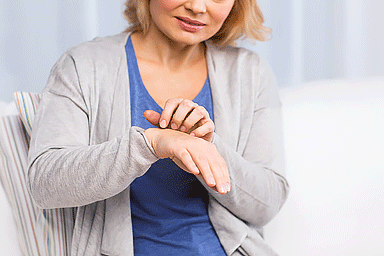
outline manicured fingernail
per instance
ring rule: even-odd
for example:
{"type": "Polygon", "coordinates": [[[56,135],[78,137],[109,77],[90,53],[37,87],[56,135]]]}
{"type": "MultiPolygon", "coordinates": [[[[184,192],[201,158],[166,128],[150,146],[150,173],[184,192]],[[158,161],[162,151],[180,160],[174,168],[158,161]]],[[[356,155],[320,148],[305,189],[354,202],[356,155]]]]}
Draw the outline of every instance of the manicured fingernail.
{"type": "Polygon", "coordinates": [[[226,186],[226,192],[230,192],[230,190],[231,188],[229,183],[227,183],[226,186]]]}
{"type": "Polygon", "coordinates": [[[222,184],[224,185],[219,186],[219,192],[224,193],[222,194],[227,193],[227,188],[226,184],[222,184]]]}
{"type": "Polygon", "coordinates": [[[165,119],[161,120],[160,125],[161,128],[166,128],[167,124],[165,120],[163,120],[165,119]]]}
{"type": "Polygon", "coordinates": [[[173,129],[177,129],[178,128],[176,124],[175,123],[171,123],[171,128],[173,129]]]}
{"type": "Polygon", "coordinates": [[[180,129],[180,131],[185,132],[187,130],[185,126],[181,126],[180,129]]]}
{"type": "Polygon", "coordinates": [[[195,133],[192,132],[190,135],[194,137],[196,136],[195,133]]]}

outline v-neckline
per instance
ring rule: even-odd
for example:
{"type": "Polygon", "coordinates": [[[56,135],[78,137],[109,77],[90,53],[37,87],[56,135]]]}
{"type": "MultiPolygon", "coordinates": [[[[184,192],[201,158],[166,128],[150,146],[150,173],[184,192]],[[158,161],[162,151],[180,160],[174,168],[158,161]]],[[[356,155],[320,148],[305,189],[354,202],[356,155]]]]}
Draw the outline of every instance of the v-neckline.
{"type": "MultiPolygon", "coordinates": [[[[138,74],[139,83],[145,93],[150,99],[159,109],[163,110],[163,109],[154,99],[147,89],[142,79],[142,78],[138,64],[137,58],[133,44],[131,38],[131,34],[128,38],[127,42],[125,47],[127,55],[131,55],[135,58],[131,58],[132,64],[133,64],[132,68],[133,68],[135,73],[138,74]]],[[[203,92],[209,84],[209,77],[207,74],[207,77],[203,86],[199,92],[194,98],[192,101],[196,102],[197,101],[202,97],[203,93],[203,92]]]]}

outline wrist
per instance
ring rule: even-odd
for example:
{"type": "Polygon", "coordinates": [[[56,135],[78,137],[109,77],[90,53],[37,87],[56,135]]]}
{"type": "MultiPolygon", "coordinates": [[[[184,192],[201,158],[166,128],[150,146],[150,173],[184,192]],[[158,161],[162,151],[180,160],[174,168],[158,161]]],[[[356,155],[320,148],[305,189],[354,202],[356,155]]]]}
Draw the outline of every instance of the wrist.
{"type": "Polygon", "coordinates": [[[158,128],[149,128],[145,130],[144,133],[148,141],[152,147],[152,148],[156,148],[153,146],[155,146],[155,142],[157,135],[158,132],[155,130],[158,130],[158,128]]]}
{"type": "Polygon", "coordinates": [[[165,133],[172,130],[165,129],[155,128],[148,128],[144,133],[147,138],[147,139],[157,156],[161,158],[165,158],[169,157],[169,155],[166,144],[164,144],[164,133],[165,133]]]}

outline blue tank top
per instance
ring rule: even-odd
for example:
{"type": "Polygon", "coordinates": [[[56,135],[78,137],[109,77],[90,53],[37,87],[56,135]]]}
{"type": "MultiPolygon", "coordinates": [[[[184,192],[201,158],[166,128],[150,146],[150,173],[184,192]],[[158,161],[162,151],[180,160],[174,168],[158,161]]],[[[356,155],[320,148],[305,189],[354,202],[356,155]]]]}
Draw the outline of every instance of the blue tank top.
{"type": "MultiPolygon", "coordinates": [[[[195,176],[182,170],[171,159],[160,159],[152,165],[148,171],[141,177],[135,179],[130,186],[131,196],[131,208],[133,231],[134,255],[154,255],[158,256],[179,255],[207,255],[222,256],[226,255],[214,230],[207,213],[208,193],[195,176]]],[[[140,75],[136,57],[130,36],[126,47],[131,103],[131,120],[132,126],[137,126],[145,129],[153,127],[143,116],[144,111],[148,109],[161,113],[162,109],[149,94],[144,85],[140,75]]],[[[207,78],[203,88],[193,101],[198,104],[204,106],[213,118],[213,110],[209,79],[207,78]]]]}

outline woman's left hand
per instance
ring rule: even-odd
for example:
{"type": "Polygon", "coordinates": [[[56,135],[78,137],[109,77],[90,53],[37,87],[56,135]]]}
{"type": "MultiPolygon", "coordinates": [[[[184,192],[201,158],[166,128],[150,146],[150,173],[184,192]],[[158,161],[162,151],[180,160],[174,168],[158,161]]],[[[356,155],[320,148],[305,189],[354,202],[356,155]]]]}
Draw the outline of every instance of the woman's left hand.
{"type": "Polygon", "coordinates": [[[193,102],[194,101],[178,98],[173,98],[166,101],[164,108],[161,114],[154,111],[150,110],[145,111],[144,116],[150,123],[160,128],[169,128],[174,130],[178,130],[203,139],[209,142],[212,142],[214,129],[214,122],[210,119],[208,111],[203,107],[193,102]]]}

